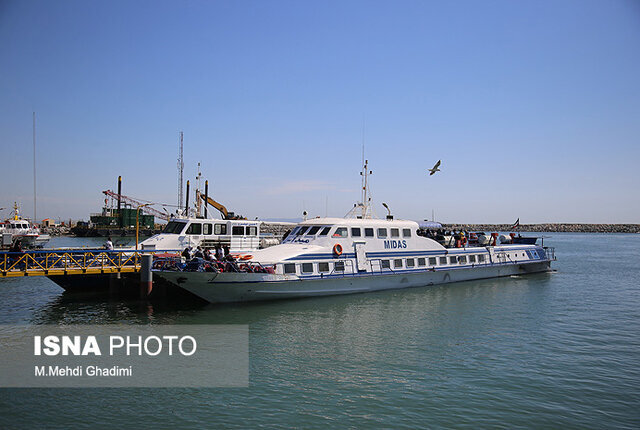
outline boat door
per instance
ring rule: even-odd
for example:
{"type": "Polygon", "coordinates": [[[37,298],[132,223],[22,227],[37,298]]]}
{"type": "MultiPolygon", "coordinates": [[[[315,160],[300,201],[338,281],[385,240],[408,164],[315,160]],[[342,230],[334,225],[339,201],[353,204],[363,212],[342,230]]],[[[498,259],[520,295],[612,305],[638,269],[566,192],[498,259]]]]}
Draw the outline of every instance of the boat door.
{"type": "Polygon", "coordinates": [[[365,247],[366,242],[354,242],[355,253],[356,257],[356,262],[358,271],[367,271],[367,263],[365,247]]]}

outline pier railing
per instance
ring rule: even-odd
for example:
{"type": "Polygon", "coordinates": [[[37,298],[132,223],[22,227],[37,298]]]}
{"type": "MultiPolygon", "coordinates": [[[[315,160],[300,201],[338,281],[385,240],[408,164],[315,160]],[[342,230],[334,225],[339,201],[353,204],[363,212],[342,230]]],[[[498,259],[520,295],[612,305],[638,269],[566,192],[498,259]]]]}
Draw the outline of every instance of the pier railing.
{"type": "Polygon", "coordinates": [[[85,274],[118,273],[136,272],[140,270],[141,258],[142,254],[156,253],[160,251],[153,251],[82,249],[84,250],[59,250],[12,252],[0,252],[0,278],[9,277],[32,276],[47,276],[85,274]]]}

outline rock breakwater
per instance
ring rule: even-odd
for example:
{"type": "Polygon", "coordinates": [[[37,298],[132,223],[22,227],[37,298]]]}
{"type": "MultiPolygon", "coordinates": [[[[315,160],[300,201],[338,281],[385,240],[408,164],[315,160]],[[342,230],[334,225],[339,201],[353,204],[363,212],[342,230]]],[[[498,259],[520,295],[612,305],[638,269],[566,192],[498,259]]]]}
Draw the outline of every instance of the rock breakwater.
{"type": "Polygon", "coordinates": [[[522,224],[514,230],[510,224],[442,224],[444,228],[451,230],[486,231],[505,231],[538,232],[568,232],[591,233],[640,233],[640,224],[593,224],[571,223],[545,223],[541,224],[522,224]]]}

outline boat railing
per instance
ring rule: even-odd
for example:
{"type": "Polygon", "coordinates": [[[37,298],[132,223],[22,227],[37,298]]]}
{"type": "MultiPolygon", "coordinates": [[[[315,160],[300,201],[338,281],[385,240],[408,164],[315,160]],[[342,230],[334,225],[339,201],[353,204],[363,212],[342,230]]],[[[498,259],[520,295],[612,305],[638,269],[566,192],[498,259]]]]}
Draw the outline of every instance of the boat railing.
{"type": "Polygon", "coordinates": [[[553,261],[556,261],[555,251],[555,247],[543,247],[545,253],[546,259],[553,261]]]}
{"type": "Polygon", "coordinates": [[[336,270],[335,265],[330,273],[330,275],[342,275],[343,277],[348,275],[353,276],[357,274],[357,273],[354,269],[353,261],[349,260],[342,260],[340,261],[344,263],[344,270],[340,271],[341,270],[336,270]],[[348,273],[346,269],[348,265],[349,266],[350,272],[348,273]]]}

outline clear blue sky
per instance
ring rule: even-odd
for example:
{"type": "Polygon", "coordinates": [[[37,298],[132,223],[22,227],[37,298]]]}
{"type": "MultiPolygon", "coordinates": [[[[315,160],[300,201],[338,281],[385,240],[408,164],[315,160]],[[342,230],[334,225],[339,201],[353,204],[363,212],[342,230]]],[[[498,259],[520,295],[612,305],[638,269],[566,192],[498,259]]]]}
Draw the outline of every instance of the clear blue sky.
{"type": "Polygon", "coordinates": [[[85,219],[100,208],[103,189],[115,189],[118,174],[124,177],[123,194],[172,204],[177,201],[177,146],[179,130],[185,131],[185,176],[193,181],[198,161],[216,199],[235,211],[253,218],[297,218],[305,208],[311,215],[344,215],[359,197],[362,133],[373,172],[371,185],[377,213],[383,215],[382,200],[390,205],[397,218],[429,219],[433,209],[440,222],[597,222],[640,222],[640,2],[634,0],[468,1],[169,1],[1,1],[0,6],[0,207],[18,202],[27,216],[33,215],[32,112],[37,111],[38,218],[85,219]],[[442,171],[430,178],[425,171],[442,158],[442,171]]]}

